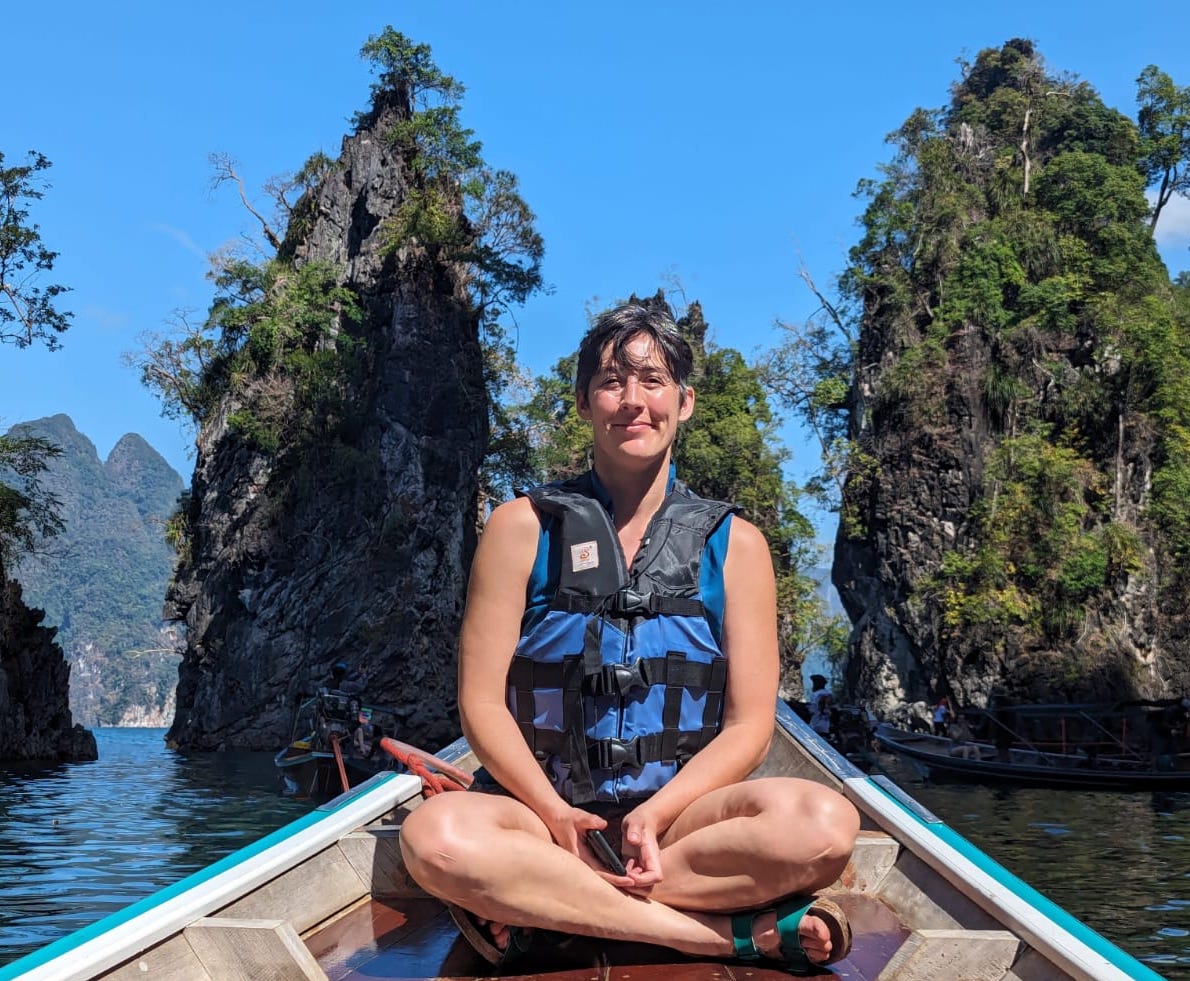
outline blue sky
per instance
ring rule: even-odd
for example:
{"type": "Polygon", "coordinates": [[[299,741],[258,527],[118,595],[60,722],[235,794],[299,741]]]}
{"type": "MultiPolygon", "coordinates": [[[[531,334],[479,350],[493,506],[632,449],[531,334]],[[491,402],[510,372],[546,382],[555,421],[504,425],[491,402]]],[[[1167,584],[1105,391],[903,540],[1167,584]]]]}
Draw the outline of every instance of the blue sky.
{"type": "MultiPolygon", "coordinates": [[[[437,64],[467,85],[462,119],[482,141],[488,162],[517,173],[546,243],[545,279],[555,288],[516,313],[520,356],[537,373],[574,348],[590,309],[678,282],[688,300],[701,300],[716,343],[752,354],[779,341],[773,320],[804,320],[817,306],[798,278],[799,263],[828,288],[857,237],[855,185],[891,155],[883,139],[918,106],[942,106],[959,71],[956,61],[1017,36],[1033,38],[1051,70],[1075,73],[1093,84],[1108,104],[1133,117],[1136,75],[1153,62],[1183,85],[1190,84],[1190,58],[1183,33],[1144,10],[1099,2],[902,3],[898,4],[687,3],[397,2],[182,3],[39,0],[6,9],[0,79],[6,96],[0,146],[9,167],[36,149],[53,161],[49,188],[31,212],[48,247],[60,253],[51,280],[73,287],[62,305],[75,315],[61,351],[0,349],[0,426],[65,411],[104,457],[123,433],[140,432],[189,481],[193,434],[169,419],[121,358],[145,331],[163,330],[176,310],[201,315],[210,299],[207,255],[254,228],[230,187],[211,192],[209,153],[230,153],[251,189],[300,166],[316,149],[335,157],[353,111],[366,107],[371,77],[358,49],[387,24],[432,47],[437,64]]],[[[1172,272],[1190,267],[1190,207],[1180,200],[1161,219],[1159,242],[1172,272]]],[[[783,429],[795,478],[816,466],[816,452],[792,422],[783,429]]]]}

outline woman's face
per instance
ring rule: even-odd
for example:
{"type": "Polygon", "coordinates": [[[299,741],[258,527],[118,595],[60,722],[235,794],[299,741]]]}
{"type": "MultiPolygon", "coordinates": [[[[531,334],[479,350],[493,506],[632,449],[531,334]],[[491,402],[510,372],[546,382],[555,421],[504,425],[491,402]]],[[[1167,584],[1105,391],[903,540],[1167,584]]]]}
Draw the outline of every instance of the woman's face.
{"type": "Polygon", "coordinates": [[[651,462],[667,454],[677,433],[678,424],[691,416],[694,404],[694,390],[687,386],[683,392],[672,377],[647,334],[639,334],[627,344],[630,366],[617,366],[609,362],[610,349],[605,349],[600,368],[592,378],[584,397],[578,399],[578,410],[581,417],[592,422],[597,457],[626,464],[651,462]]]}

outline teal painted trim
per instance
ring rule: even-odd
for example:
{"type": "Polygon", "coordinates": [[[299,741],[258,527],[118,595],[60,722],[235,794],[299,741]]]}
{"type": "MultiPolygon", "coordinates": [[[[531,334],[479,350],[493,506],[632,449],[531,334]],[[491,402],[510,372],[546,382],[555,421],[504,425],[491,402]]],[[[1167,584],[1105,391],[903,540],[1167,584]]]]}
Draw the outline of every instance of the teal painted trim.
{"type": "Polygon", "coordinates": [[[1130,977],[1134,981],[1165,981],[1162,977],[1137,959],[1091,928],[1001,865],[944,822],[926,822],[896,796],[889,793],[878,781],[868,778],[870,783],[925,829],[957,851],[975,866],[1011,891],[1130,977]]]}
{"type": "Polygon", "coordinates": [[[130,905],[51,943],[0,969],[0,981],[14,981],[24,973],[39,967],[95,938],[118,928],[138,916],[253,858],[266,850],[299,834],[328,817],[325,809],[312,811],[251,844],[247,845],[212,864],[130,905]]]}

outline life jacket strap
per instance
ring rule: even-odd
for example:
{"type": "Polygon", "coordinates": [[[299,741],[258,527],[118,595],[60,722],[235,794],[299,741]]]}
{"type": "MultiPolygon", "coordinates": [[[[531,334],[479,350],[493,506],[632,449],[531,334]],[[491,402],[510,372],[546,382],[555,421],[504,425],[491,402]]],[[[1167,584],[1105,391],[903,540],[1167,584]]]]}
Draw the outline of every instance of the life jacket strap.
{"type": "Polygon", "coordinates": [[[657,615],[682,616],[704,616],[705,608],[700,599],[651,593],[643,594],[630,587],[624,587],[610,597],[597,597],[574,593],[558,593],[551,604],[551,609],[569,613],[590,614],[596,613],[613,618],[626,619],[657,615]]]}
{"type": "Polygon", "coordinates": [[[658,762],[668,763],[677,762],[680,766],[707,744],[717,733],[717,728],[704,729],[678,733],[671,752],[664,733],[652,734],[627,740],[613,739],[588,740],[587,759],[591,769],[618,770],[626,766],[639,768],[649,763],[658,762]]]}
{"type": "MultiPolygon", "coordinates": [[[[679,693],[684,689],[698,689],[718,694],[723,692],[726,680],[726,662],[721,658],[711,662],[689,661],[681,652],[669,652],[665,657],[642,658],[631,664],[600,665],[595,674],[584,673],[579,682],[585,694],[599,696],[614,694],[624,696],[635,689],[663,684],[679,693]]],[[[522,716],[519,699],[530,690],[561,689],[576,677],[575,665],[569,662],[581,660],[578,654],[559,662],[538,662],[527,656],[514,657],[509,673],[509,682],[518,692],[518,719],[522,716]]],[[[525,714],[531,717],[533,713],[532,705],[527,703],[525,714]]]]}

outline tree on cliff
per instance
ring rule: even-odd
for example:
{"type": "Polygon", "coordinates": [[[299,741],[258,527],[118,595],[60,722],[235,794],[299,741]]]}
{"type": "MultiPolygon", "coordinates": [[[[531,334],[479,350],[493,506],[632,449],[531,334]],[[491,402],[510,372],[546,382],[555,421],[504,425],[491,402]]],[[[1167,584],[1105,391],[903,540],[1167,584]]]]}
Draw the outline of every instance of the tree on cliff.
{"type": "Polygon", "coordinates": [[[773,363],[800,368],[782,393],[788,403],[821,415],[830,445],[844,448],[837,582],[857,628],[852,651],[867,650],[853,677],[873,696],[893,672],[911,698],[949,689],[978,701],[995,682],[1031,698],[1115,696],[1127,691],[1156,693],[1190,672],[1173,654],[1187,633],[1190,555],[1190,337],[1186,316],[1152,242],[1145,175],[1164,181],[1162,194],[1179,183],[1180,149],[1157,156],[1157,134],[1183,126],[1156,70],[1147,71],[1150,114],[1140,127],[1105,105],[1087,82],[1049,72],[1030,40],[1014,39],[966,64],[946,108],[915,111],[889,139],[896,151],[878,179],[861,182],[863,232],[839,284],[840,299],[815,320],[831,343],[796,329],[773,363]],[[1160,659],[1135,657],[1146,648],[1160,659]]]}
{"type": "MultiPolygon", "coordinates": [[[[44,195],[40,175],[52,165],[41,153],[30,153],[28,165],[5,167],[4,153],[0,153],[0,343],[23,348],[40,341],[52,351],[59,346],[58,336],[68,328],[71,314],[58,309],[57,300],[68,288],[58,284],[40,285],[40,277],[52,270],[57,254],[44,246],[38,225],[29,220],[29,204],[44,195]]],[[[16,553],[34,548],[38,540],[62,530],[55,499],[41,487],[40,478],[49,460],[60,452],[51,442],[37,436],[11,433],[0,437],[0,528],[0,576],[16,553]]]]}
{"type": "MultiPolygon", "coordinates": [[[[541,242],[512,176],[486,166],[478,141],[460,122],[461,85],[434,66],[428,49],[387,28],[362,47],[377,76],[368,110],[356,114],[335,160],[316,153],[296,174],[269,185],[276,213],[246,201],[260,238],[252,250],[216,256],[211,271],[216,294],[204,317],[182,316],[173,336],[153,338],[133,360],[167,409],[198,428],[193,490],[168,527],[180,557],[166,599],[169,617],[187,625],[171,738],[186,746],[236,745],[260,749],[283,736],[295,693],[309,690],[335,656],[368,676],[372,698],[401,708],[402,725],[413,740],[434,743],[455,734],[453,649],[475,535],[477,487],[495,387],[505,376],[485,373],[484,347],[494,351],[508,309],[540,286],[541,242]]],[[[216,156],[216,182],[244,190],[234,160],[216,156]]]]}
{"type": "MultiPolygon", "coordinates": [[[[215,255],[210,276],[218,291],[205,321],[198,324],[179,314],[171,334],[149,336],[144,349],[130,356],[145,385],[159,394],[166,414],[198,424],[223,397],[256,384],[260,393],[233,412],[232,426],[259,448],[272,453],[302,432],[321,442],[333,436],[323,423],[328,419],[349,430],[358,422],[358,408],[345,403],[350,377],[367,360],[360,341],[343,328],[360,316],[359,298],[338,284],[342,271],[324,262],[307,262],[305,238],[313,219],[318,189],[336,164],[317,153],[295,175],[271,181],[268,190],[277,207],[277,219],[268,219],[249,203],[232,158],[213,154],[216,184],[232,182],[263,231],[257,251],[276,254],[262,263],[237,255],[215,255]],[[259,385],[273,375],[296,383],[296,398],[278,398],[278,385],[259,385]]],[[[540,269],[545,247],[534,226],[535,217],[519,193],[516,175],[489,167],[482,155],[482,146],[459,120],[464,86],[435,65],[429,48],[388,27],[360,49],[376,74],[370,109],[354,114],[355,131],[375,125],[387,106],[400,106],[383,137],[406,164],[408,189],[400,208],[385,222],[390,256],[416,249],[460,269],[483,333],[492,429],[501,431],[501,393],[518,370],[502,322],[509,309],[544,287],[540,269]]]]}
{"type": "Polygon", "coordinates": [[[1158,184],[1149,226],[1151,230],[1155,228],[1162,211],[1175,193],[1184,195],[1190,192],[1190,87],[1176,86],[1170,76],[1154,65],[1148,65],[1137,79],[1138,122],[1141,138],[1141,164],[1150,186],[1158,184]]]}

